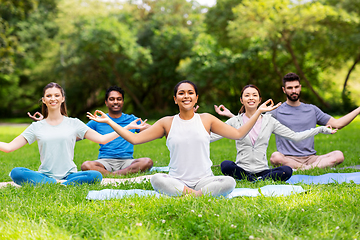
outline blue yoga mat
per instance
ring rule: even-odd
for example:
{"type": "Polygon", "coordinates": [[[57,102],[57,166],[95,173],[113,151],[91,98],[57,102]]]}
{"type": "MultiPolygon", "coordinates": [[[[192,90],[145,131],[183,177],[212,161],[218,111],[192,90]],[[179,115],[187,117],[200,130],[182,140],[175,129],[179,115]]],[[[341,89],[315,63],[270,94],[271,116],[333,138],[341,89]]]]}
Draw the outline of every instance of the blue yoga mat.
{"type": "Polygon", "coordinates": [[[167,166],[163,167],[152,167],[149,171],[151,172],[156,171],[165,172],[169,172],[169,167],[167,166]]]}
{"type": "MultiPolygon", "coordinates": [[[[287,196],[293,194],[300,193],[305,191],[301,186],[287,185],[268,185],[258,189],[244,188],[235,188],[233,192],[224,198],[230,199],[236,197],[246,196],[250,197],[254,197],[262,195],[267,197],[274,196],[287,196]]],[[[134,189],[128,190],[106,189],[98,191],[94,190],[88,192],[86,199],[91,200],[107,200],[117,198],[117,199],[125,197],[134,196],[143,197],[150,196],[154,196],[158,197],[163,196],[168,197],[158,193],[152,190],[148,190],[134,189]]]]}
{"type": "Polygon", "coordinates": [[[360,184],[360,172],[356,172],[352,173],[330,173],[322,175],[317,176],[303,175],[293,175],[289,180],[285,181],[290,184],[302,183],[307,184],[320,184],[337,183],[341,183],[345,182],[348,183],[353,182],[357,184],[360,184]]]}

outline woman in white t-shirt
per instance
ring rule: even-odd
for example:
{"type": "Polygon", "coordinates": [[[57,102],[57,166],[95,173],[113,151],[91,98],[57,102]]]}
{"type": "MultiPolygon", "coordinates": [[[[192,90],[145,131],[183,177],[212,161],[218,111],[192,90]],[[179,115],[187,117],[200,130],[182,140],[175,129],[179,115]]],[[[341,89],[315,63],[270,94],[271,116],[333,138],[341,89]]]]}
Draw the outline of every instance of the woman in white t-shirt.
{"type": "Polygon", "coordinates": [[[67,117],[67,113],[64,90],[56,83],[50,83],[43,89],[42,106],[42,112],[44,119],[40,121],[32,123],[24,132],[9,143],[0,142],[0,150],[4,152],[11,152],[16,150],[28,143],[31,144],[35,141],[38,142],[41,164],[37,172],[23,167],[16,167],[11,171],[10,176],[14,182],[20,185],[28,183],[32,185],[40,184],[61,182],[63,185],[100,182],[103,176],[97,171],[93,171],[77,172],[77,168],[73,161],[76,139],[81,139],[86,138],[97,143],[105,144],[119,136],[114,132],[106,135],[102,135],[91,129],[78,119],[67,117]]]}
{"type": "MultiPolygon", "coordinates": [[[[315,135],[319,133],[324,133],[328,134],[337,132],[324,126],[315,128],[301,132],[295,132],[283,125],[269,114],[262,114],[257,120],[250,132],[243,138],[236,140],[237,155],[236,162],[226,160],[221,163],[221,170],[224,175],[232,176],[237,179],[245,179],[252,181],[268,179],[285,181],[291,177],[293,169],[288,166],[282,166],[269,169],[266,153],[271,134],[273,133],[293,141],[299,141],[315,135]]],[[[237,116],[233,115],[229,110],[222,105],[218,107],[215,105],[216,112],[223,116],[232,117],[225,123],[235,128],[238,128],[245,124],[256,112],[261,100],[260,90],[254,85],[246,85],[241,92],[240,101],[243,105],[237,116]]],[[[221,136],[211,133],[211,142],[221,139],[221,136]]]]}
{"type": "Polygon", "coordinates": [[[179,114],[162,118],[147,129],[137,134],[133,134],[115,123],[102,112],[98,110],[93,115],[88,112],[88,117],[93,120],[109,124],[117,133],[132,144],[139,144],[151,141],[165,136],[167,139],[166,144],[170,152],[170,169],[169,174],[156,173],[150,180],[153,187],[156,191],[172,196],[178,196],[188,194],[199,196],[205,194],[216,196],[229,194],[235,187],[235,181],[232,177],[226,176],[214,176],[211,169],[212,163],[210,159],[210,132],[214,132],[227,138],[238,139],[246,135],[262,112],[273,110],[280,104],[274,106],[272,100],[269,100],[260,106],[249,121],[240,128],[236,129],[224,123],[220,120],[212,115],[207,113],[200,114],[194,113],[194,107],[197,102],[198,98],[197,88],[195,84],[186,80],[180,82],[175,86],[174,93],[174,100],[179,108],[179,114]]]}

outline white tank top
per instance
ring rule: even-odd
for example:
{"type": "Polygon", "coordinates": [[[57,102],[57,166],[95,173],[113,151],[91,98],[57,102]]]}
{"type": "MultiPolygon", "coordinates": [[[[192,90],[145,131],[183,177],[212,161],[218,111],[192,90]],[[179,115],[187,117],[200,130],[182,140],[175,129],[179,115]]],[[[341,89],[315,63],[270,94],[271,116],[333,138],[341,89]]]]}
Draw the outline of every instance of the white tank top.
{"type": "Polygon", "coordinates": [[[170,162],[169,166],[170,168],[169,175],[170,175],[183,181],[189,186],[194,186],[202,177],[214,176],[211,169],[212,163],[210,159],[210,136],[203,125],[199,114],[195,113],[192,119],[188,120],[181,119],[178,114],[174,116],[170,130],[167,139],[166,144],[170,152],[170,162]]]}

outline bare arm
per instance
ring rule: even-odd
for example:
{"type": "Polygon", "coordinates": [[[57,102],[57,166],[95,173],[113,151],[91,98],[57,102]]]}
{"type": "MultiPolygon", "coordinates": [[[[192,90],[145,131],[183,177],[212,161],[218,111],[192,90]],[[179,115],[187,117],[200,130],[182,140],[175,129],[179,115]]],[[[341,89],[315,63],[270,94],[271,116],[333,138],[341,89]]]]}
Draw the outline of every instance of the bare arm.
{"type": "Polygon", "coordinates": [[[234,129],[234,128],[226,124],[212,115],[209,115],[213,118],[211,121],[211,131],[222,136],[227,138],[236,140],[237,139],[243,138],[252,128],[256,122],[261,113],[274,110],[275,109],[281,105],[281,103],[278,103],[278,104],[274,106],[273,101],[270,99],[264,103],[260,106],[253,116],[249,119],[249,121],[239,128],[235,130],[234,129]]]}
{"type": "Polygon", "coordinates": [[[329,125],[334,128],[340,129],[344,127],[350,123],[360,112],[360,107],[357,108],[351,112],[342,117],[338,119],[336,119],[332,117],[330,119],[327,123],[326,125],[329,125]]]}
{"type": "Polygon", "coordinates": [[[105,144],[115,139],[120,136],[115,132],[113,132],[106,134],[103,135],[90,128],[89,128],[87,132],[85,133],[84,138],[85,138],[96,143],[103,144],[105,144]]]}
{"type": "Polygon", "coordinates": [[[235,116],[232,112],[223,105],[217,106],[218,105],[214,105],[214,108],[216,112],[217,113],[222,116],[225,116],[231,118],[235,116]]]}
{"type": "Polygon", "coordinates": [[[126,140],[131,143],[135,145],[140,144],[154,140],[163,137],[165,134],[164,121],[166,121],[164,117],[158,121],[153,125],[147,129],[137,134],[135,134],[129,131],[117,124],[113,121],[104,113],[102,111],[96,110],[94,114],[88,113],[87,116],[92,120],[109,124],[115,131],[116,132],[126,140]],[[100,113],[100,116],[96,115],[100,113]]]}
{"type": "Polygon", "coordinates": [[[7,153],[14,151],[24,146],[24,145],[28,143],[26,139],[21,135],[20,135],[17,137],[9,143],[0,142],[0,150],[7,153]]]}

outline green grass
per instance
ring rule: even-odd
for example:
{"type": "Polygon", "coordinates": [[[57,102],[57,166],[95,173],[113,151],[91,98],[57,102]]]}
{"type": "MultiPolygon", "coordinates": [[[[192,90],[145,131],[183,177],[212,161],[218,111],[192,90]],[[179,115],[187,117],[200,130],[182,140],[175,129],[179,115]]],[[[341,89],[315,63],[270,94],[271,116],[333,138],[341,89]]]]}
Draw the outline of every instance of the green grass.
{"type": "MultiPolygon", "coordinates": [[[[26,186],[19,188],[9,186],[0,190],[0,239],[360,239],[360,186],[352,184],[300,185],[309,192],[285,197],[242,197],[229,200],[221,198],[201,197],[202,198],[182,197],[177,198],[135,197],[102,201],[90,201],[85,199],[89,190],[98,190],[110,187],[97,185],[70,186],[50,185],[34,187],[26,186]]],[[[315,145],[320,155],[334,150],[344,151],[345,163],[334,169],[320,169],[294,172],[297,174],[319,175],[329,172],[351,172],[355,170],[340,170],[339,167],[360,164],[360,150],[357,145],[360,120],[356,119],[353,123],[334,135],[317,135],[315,145]]],[[[8,175],[12,168],[21,166],[36,170],[40,164],[37,144],[35,143],[8,154],[0,152],[0,181],[12,181],[8,175]]],[[[135,147],[135,157],[147,156],[153,159],[155,166],[168,166],[169,154],[163,138],[155,141],[135,147]]],[[[234,160],[236,155],[235,144],[232,140],[224,139],[211,144],[211,156],[215,166],[225,159],[234,160]]],[[[87,140],[76,143],[75,160],[78,168],[83,161],[97,159],[98,145],[87,140]]],[[[0,141],[9,142],[24,130],[26,126],[0,126],[0,141]]],[[[149,182],[125,184],[110,188],[123,189],[131,189],[135,188],[153,190],[149,182]]],[[[237,187],[257,188],[270,184],[282,184],[269,181],[253,183],[239,181],[237,187]]],[[[273,137],[268,150],[268,156],[276,149],[273,137]]],[[[213,172],[221,175],[219,167],[214,167],[213,172]]],[[[133,175],[134,177],[148,173],[133,175]]]]}

